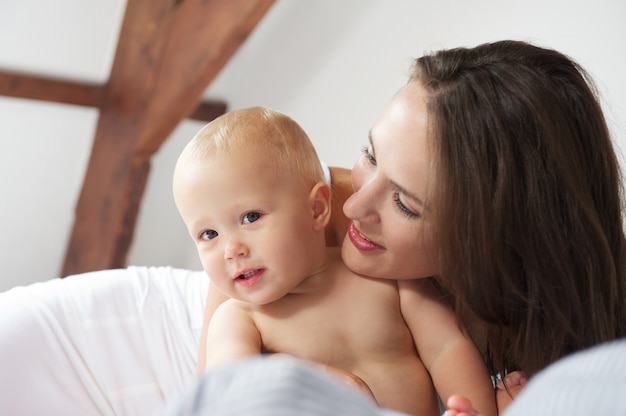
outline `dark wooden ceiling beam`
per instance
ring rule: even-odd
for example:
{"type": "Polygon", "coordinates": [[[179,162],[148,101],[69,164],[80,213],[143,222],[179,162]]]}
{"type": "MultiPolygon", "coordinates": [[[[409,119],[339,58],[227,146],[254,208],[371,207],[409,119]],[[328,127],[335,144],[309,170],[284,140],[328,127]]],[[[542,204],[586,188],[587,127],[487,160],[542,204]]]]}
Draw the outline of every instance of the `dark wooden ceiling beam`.
{"type": "Polygon", "coordinates": [[[208,122],[213,120],[226,112],[227,106],[225,102],[219,101],[205,101],[200,103],[192,113],[188,116],[188,120],[189,119],[208,122]]]}
{"type": "MultiPolygon", "coordinates": [[[[0,96],[4,96],[82,106],[101,108],[106,88],[106,85],[94,84],[60,80],[46,77],[0,70],[0,96]]],[[[226,105],[223,101],[215,100],[205,100],[199,104],[195,110],[189,115],[189,119],[209,122],[226,111],[226,105]]]]}
{"type": "Polygon", "coordinates": [[[37,76],[5,71],[0,71],[0,95],[18,98],[22,98],[93,107],[101,108],[105,91],[105,86],[101,85],[75,82],[59,80],[37,76]]]}
{"type": "Polygon", "coordinates": [[[150,159],[183,118],[188,117],[197,108],[205,89],[251,32],[275,0],[129,0],[111,73],[103,99],[91,156],[76,209],[76,214],[61,275],[66,275],[101,269],[125,266],[127,253],[131,243],[138,210],[150,167],[150,159]]]}

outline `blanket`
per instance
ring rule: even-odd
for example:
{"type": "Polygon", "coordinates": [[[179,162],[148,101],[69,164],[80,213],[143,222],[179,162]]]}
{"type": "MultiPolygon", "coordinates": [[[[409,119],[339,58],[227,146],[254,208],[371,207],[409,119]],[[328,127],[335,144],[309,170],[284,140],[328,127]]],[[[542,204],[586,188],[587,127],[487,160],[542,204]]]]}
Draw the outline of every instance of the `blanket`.
{"type": "Polygon", "coordinates": [[[160,408],[195,381],[195,370],[204,306],[209,280],[204,272],[161,267],[130,267],[126,269],[98,271],[16,288],[0,294],[0,415],[147,415],[160,408]]]}

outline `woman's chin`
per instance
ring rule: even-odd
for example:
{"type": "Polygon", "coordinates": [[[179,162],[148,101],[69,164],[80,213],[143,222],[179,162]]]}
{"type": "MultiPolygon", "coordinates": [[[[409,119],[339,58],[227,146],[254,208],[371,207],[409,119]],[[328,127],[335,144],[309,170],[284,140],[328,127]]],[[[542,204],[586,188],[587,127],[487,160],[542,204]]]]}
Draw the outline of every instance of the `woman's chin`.
{"type": "Polygon", "coordinates": [[[362,251],[358,249],[347,239],[345,239],[342,245],[341,255],[344,263],[354,273],[369,277],[378,278],[389,278],[390,275],[383,270],[385,263],[383,257],[382,259],[383,252],[379,251],[362,251]]]}

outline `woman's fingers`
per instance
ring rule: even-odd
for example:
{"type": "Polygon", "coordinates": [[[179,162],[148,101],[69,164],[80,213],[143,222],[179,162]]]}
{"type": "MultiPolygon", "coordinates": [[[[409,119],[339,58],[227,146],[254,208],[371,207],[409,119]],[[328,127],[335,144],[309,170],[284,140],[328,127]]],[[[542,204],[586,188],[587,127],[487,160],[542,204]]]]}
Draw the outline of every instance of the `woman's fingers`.
{"type": "Polygon", "coordinates": [[[515,371],[506,375],[502,381],[498,382],[497,388],[505,390],[508,388],[519,387],[517,386],[523,387],[527,382],[526,374],[520,371],[515,371]]]}
{"type": "Polygon", "coordinates": [[[521,391],[528,381],[524,372],[516,371],[507,374],[502,381],[498,382],[496,392],[496,398],[498,410],[501,413],[511,404],[513,400],[521,391]]]}

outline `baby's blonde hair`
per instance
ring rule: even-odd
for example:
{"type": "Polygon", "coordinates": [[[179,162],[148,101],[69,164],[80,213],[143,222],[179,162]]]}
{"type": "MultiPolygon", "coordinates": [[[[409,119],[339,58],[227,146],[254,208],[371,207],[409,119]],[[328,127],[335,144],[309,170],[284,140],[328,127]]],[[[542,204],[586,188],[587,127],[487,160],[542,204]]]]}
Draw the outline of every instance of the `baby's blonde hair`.
{"type": "Polygon", "coordinates": [[[263,107],[252,107],[226,113],[204,126],[188,144],[183,151],[179,160],[202,160],[212,157],[221,152],[236,152],[241,149],[250,150],[251,146],[258,153],[258,157],[266,159],[269,167],[292,179],[301,179],[303,185],[311,186],[316,183],[324,180],[324,174],[317,154],[314,147],[305,131],[292,119],[283,113],[263,107]]]}

